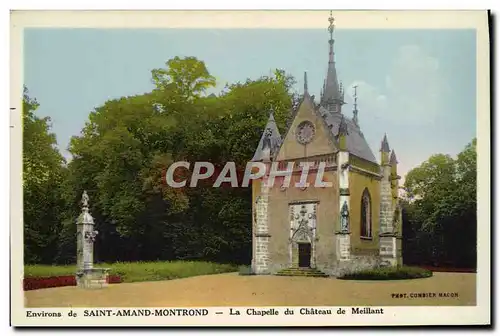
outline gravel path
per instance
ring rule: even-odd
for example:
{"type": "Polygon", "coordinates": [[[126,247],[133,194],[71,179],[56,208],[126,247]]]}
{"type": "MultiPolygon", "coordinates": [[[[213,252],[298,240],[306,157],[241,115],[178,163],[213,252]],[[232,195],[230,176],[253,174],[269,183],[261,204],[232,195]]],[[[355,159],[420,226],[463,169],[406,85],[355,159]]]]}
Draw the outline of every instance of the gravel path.
{"type": "Polygon", "coordinates": [[[119,284],[96,290],[84,290],[74,287],[63,287],[29,291],[25,292],[25,302],[27,307],[193,307],[216,306],[337,306],[341,305],[352,306],[437,305],[448,306],[476,304],[476,273],[434,273],[433,277],[424,279],[387,281],[358,281],[329,278],[282,277],[276,276],[241,276],[235,273],[201,276],[177,280],[119,284]],[[417,293],[434,293],[435,297],[419,298],[408,297],[417,293]],[[406,298],[393,298],[394,293],[406,294],[406,298]],[[439,293],[448,293],[449,297],[439,297],[439,293]]]}

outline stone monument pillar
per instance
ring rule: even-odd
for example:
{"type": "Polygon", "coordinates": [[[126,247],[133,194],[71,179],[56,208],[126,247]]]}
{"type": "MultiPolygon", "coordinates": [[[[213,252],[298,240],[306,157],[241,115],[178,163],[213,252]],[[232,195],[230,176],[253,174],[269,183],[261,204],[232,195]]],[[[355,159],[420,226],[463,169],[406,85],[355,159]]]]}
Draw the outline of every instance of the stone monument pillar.
{"type": "Polygon", "coordinates": [[[107,282],[107,269],[94,268],[93,261],[93,257],[94,241],[99,231],[94,230],[94,220],[89,211],[89,198],[86,191],[84,191],[82,197],[82,211],[77,221],[77,272],[76,274],[77,286],[84,288],[88,288],[103,287],[107,282]]]}

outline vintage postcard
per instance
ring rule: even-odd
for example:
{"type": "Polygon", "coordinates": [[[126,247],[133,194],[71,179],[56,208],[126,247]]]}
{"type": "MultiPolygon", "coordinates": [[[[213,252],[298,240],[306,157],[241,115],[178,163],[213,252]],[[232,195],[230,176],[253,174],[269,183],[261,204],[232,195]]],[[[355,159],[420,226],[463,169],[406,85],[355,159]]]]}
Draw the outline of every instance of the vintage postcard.
{"type": "Polygon", "coordinates": [[[484,11],[311,11],[53,11],[14,11],[11,15],[11,309],[13,326],[364,326],[387,325],[490,325],[490,96],[488,12],[484,11]]]}

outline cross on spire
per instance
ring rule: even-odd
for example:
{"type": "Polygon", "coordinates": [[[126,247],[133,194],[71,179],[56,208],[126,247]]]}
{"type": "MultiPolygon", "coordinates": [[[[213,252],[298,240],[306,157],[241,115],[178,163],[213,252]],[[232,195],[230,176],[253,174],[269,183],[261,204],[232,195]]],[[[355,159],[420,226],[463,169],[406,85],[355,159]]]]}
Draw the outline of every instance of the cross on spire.
{"type": "Polygon", "coordinates": [[[354,85],[353,87],[354,91],[354,96],[353,94],[354,102],[354,110],[357,111],[357,97],[358,99],[357,93],[357,89],[358,85],[354,85]]]}
{"type": "Polygon", "coordinates": [[[330,24],[328,28],[328,30],[330,33],[330,40],[333,40],[333,34],[335,27],[334,23],[335,19],[333,18],[333,14],[331,10],[330,12],[330,16],[328,20],[330,24]]]}
{"type": "Polygon", "coordinates": [[[335,19],[333,17],[332,11],[330,11],[330,16],[328,20],[329,21],[329,25],[328,30],[330,34],[329,44],[330,46],[329,58],[329,62],[334,62],[334,55],[333,46],[334,42],[333,35],[335,27],[334,23],[335,19]]]}

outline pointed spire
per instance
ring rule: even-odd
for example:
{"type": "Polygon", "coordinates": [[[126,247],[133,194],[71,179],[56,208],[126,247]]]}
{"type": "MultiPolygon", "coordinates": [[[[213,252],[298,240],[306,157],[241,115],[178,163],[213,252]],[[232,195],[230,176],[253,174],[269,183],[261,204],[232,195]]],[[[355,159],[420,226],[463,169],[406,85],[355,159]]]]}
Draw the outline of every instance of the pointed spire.
{"type": "Polygon", "coordinates": [[[304,95],[308,94],[308,84],[307,77],[307,73],[305,70],[304,75],[304,95]]]}
{"type": "Polygon", "coordinates": [[[396,155],[394,149],[391,152],[390,159],[389,161],[391,165],[397,165],[398,163],[396,155]]]}
{"type": "Polygon", "coordinates": [[[254,154],[252,161],[269,161],[275,153],[280,146],[282,140],[274,118],[274,114],[272,108],[270,112],[269,118],[265,127],[259,143],[254,154]]]}
{"type": "Polygon", "coordinates": [[[355,125],[359,127],[358,115],[357,102],[357,89],[358,85],[354,85],[353,87],[354,91],[354,95],[353,96],[354,100],[353,109],[353,121],[355,125]]]}
{"type": "Polygon", "coordinates": [[[342,97],[341,91],[340,89],[335,66],[334,53],[334,40],[333,35],[335,27],[334,22],[335,21],[332,14],[332,11],[330,11],[329,24],[328,30],[330,34],[329,45],[329,57],[327,74],[324,86],[322,103],[321,105],[328,110],[333,113],[341,113],[341,107],[344,103],[342,97]]]}
{"type": "Polygon", "coordinates": [[[390,152],[390,148],[388,143],[387,136],[388,135],[384,134],[384,137],[381,144],[381,148],[380,151],[384,153],[388,153],[390,152]]]}

